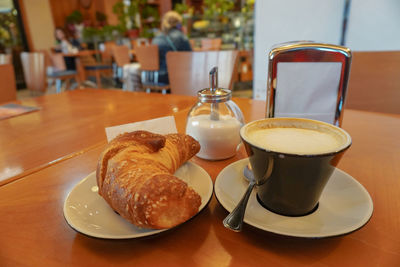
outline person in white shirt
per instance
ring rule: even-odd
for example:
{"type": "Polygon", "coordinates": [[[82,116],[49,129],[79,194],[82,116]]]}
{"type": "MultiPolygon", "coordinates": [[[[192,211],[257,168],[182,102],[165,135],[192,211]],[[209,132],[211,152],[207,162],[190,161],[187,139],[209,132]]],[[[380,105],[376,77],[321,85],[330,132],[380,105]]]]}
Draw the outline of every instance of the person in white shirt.
{"type": "MultiPolygon", "coordinates": [[[[65,54],[74,54],[78,52],[79,50],[76,46],[72,45],[70,41],[68,40],[66,35],[63,29],[59,27],[58,26],[55,30],[55,37],[57,45],[55,49],[57,53],[58,52],[61,52],[65,54]]],[[[68,70],[76,70],[75,58],[73,57],[64,56],[65,63],[68,70]]]]}
{"type": "Polygon", "coordinates": [[[76,53],[78,52],[78,48],[72,45],[67,38],[65,33],[63,29],[58,27],[55,31],[55,36],[57,44],[58,44],[58,48],[61,52],[66,54],[71,53],[76,53]]]}

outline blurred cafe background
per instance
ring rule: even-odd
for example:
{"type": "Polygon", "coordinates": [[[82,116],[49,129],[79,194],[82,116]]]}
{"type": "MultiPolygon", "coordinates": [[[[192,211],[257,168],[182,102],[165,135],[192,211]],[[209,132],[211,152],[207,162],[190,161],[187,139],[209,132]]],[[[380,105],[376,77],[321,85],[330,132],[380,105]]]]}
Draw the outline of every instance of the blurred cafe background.
{"type": "MultiPolygon", "coordinates": [[[[208,266],[400,266],[400,0],[0,0],[0,266],[208,266]],[[311,113],[341,127],[351,136],[352,144],[339,163],[332,155],[345,149],[342,145],[321,154],[274,152],[262,144],[240,145],[239,128],[248,139],[257,140],[263,126],[240,128],[246,123],[273,116],[309,118],[311,113]],[[299,165],[299,176],[275,184],[289,184],[291,188],[275,190],[285,192],[302,201],[311,197],[289,181],[298,180],[302,188],[310,187],[308,173],[333,173],[319,204],[308,215],[291,217],[280,215],[266,209],[257,200],[252,173],[248,170],[247,152],[264,169],[253,173],[266,180],[277,172],[295,173],[287,165],[299,165]],[[141,220],[169,221],[169,216],[147,216],[149,212],[163,210],[164,202],[183,203],[172,210],[193,209],[174,192],[192,197],[192,191],[163,172],[174,170],[183,159],[197,147],[189,138],[162,137],[136,132],[107,145],[107,137],[136,130],[145,130],[165,134],[175,132],[192,134],[204,149],[177,173],[178,177],[199,189],[202,207],[194,217],[179,226],[160,230],[139,229],[123,219],[106,204],[105,199],[141,220]],[[245,224],[240,234],[224,228],[223,221],[246,192],[250,200],[246,211],[239,209],[245,224]],[[294,41],[314,41],[312,49],[294,45],[273,50],[269,61],[269,53],[275,45],[294,41]],[[321,168],[319,162],[328,162],[337,167],[321,168]],[[171,197],[162,196],[154,203],[161,191],[171,193],[171,197]],[[102,167],[98,173],[100,189],[96,184],[96,166],[102,167]],[[163,181],[172,185],[171,190],[163,186],[163,181]],[[107,180],[100,181],[106,168],[107,180]],[[137,206],[141,215],[133,211],[137,206]]],[[[294,143],[309,146],[294,135],[276,134],[278,143],[294,143]]],[[[294,124],[288,132],[303,132],[303,125],[314,126],[301,120],[286,120],[294,124]]],[[[331,126],[318,123],[316,136],[325,136],[331,126]]]]}
{"type": "MultiPolygon", "coordinates": [[[[227,85],[235,96],[265,100],[266,94],[268,52],[274,44],[296,40],[310,40],[347,46],[354,52],[382,51],[379,57],[387,57],[395,64],[400,62],[399,54],[388,55],[384,52],[400,50],[400,38],[397,33],[400,26],[400,2],[396,0],[384,0],[377,3],[372,0],[331,0],[327,1],[311,0],[296,1],[292,0],[90,0],[0,0],[0,63],[12,63],[15,79],[15,94],[2,102],[45,94],[50,94],[77,88],[119,88],[123,90],[171,93],[171,86],[175,86],[173,81],[161,84],[158,80],[158,72],[166,64],[156,50],[142,51],[141,47],[151,46],[152,40],[161,34],[162,17],[169,11],[176,11],[181,17],[179,28],[187,39],[193,52],[210,51],[237,51],[231,60],[220,65],[220,71],[226,70],[220,75],[229,76],[227,85]],[[58,34],[62,35],[69,45],[69,50],[62,49],[63,43],[58,34]],[[42,67],[31,67],[39,61],[42,67]],[[150,62],[158,56],[161,61],[150,62]]],[[[384,64],[384,71],[394,71],[390,62],[384,64]]],[[[203,88],[202,83],[190,89],[192,93],[203,88]]],[[[353,64],[366,64],[361,60],[355,60],[353,64]]],[[[171,63],[166,71],[176,67],[171,63]]],[[[400,85],[398,78],[393,84],[400,85]]],[[[383,70],[377,65],[376,71],[383,70]]]]}

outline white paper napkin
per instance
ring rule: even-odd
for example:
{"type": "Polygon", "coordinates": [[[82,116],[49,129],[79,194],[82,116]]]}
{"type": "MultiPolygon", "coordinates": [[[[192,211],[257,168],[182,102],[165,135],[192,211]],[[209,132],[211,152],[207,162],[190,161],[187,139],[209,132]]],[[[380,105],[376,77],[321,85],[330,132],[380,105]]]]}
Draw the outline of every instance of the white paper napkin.
{"type": "Polygon", "coordinates": [[[277,85],[275,100],[275,117],[297,117],[314,119],[324,121],[330,123],[334,122],[338,94],[338,90],[342,64],[339,62],[287,62],[282,62],[277,65],[278,70],[277,85]]]}
{"type": "Polygon", "coordinates": [[[177,133],[177,130],[175,120],[173,116],[166,116],[168,117],[163,117],[150,120],[143,121],[132,123],[121,125],[105,128],[107,139],[109,143],[113,139],[119,135],[127,132],[131,132],[139,130],[143,130],[152,132],[165,135],[163,134],[177,133]]]}

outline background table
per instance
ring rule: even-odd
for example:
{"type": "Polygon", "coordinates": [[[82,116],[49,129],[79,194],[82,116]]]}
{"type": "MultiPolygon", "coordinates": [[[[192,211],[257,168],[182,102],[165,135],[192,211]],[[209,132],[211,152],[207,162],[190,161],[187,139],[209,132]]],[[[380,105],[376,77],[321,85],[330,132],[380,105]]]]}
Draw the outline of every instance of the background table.
{"type": "MultiPolygon", "coordinates": [[[[36,134],[23,136],[28,148],[27,153],[22,153],[15,144],[11,154],[26,169],[18,178],[0,187],[0,266],[28,265],[43,266],[52,265],[95,266],[126,265],[164,266],[168,265],[193,266],[400,266],[400,165],[400,142],[398,136],[400,132],[400,116],[387,114],[352,110],[345,110],[343,126],[352,136],[353,144],[343,157],[338,167],[354,177],[368,190],[374,202],[374,213],[369,223],[358,231],[345,236],[323,239],[307,239],[278,236],[246,225],[240,234],[224,229],[221,222],[227,213],[213,196],[209,206],[192,220],[172,230],[148,238],[125,240],[105,240],[88,237],[76,232],[68,226],[63,217],[63,204],[67,194],[76,184],[95,169],[98,157],[105,144],[104,126],[114,125],[168,115],[174,115],[177,121],[179,132],[184,130],[186,115],[196,98],[169,95],[124,93],[116,91],[83,90],[37,99],[31,103],[44,103],[42,110],[29,120],[22,117],[13,118],[6,124],[0,124],[2,140],[7,126],[17,133],[32,123],[30,130],[36,134]],[[71,157],[53,164],[49,161],[73,153],[71,157]],[[46,165],[30,173],[28,167],[34,168],[36,161],[46,165]],[[38,161],[29,158],[38,156],[38,161]]],[[[246,156],[242,149],[234,158],[221,161],[206,161],[194,157],[194,162],[202,166],[214,180],[223,167],[246,156]]],[[[264,117],[264,102],[245,99],[235,99],[244,113],[247,121],[264,117]]],[[[9,161],[1,168],[5,168],[13,161],[9,161]]],[[[2,141],[2,146],[8,143],[2,141]]]]}

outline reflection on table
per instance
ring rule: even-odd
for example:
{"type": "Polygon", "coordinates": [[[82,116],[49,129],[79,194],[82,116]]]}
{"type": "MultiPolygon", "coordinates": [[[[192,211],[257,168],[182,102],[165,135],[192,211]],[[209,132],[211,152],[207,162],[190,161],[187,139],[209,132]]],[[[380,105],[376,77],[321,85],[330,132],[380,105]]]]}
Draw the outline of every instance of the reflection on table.
{"type": "MultiPolygon", "coordinates": [[[[397,166],[400,161],[400,143],[398,136],[400,129],[400,115],[353,110],[344,110],[343,128],[352,135],[353,145],[342,159],[338,167],[359,181],[368,191],[374,201],[374,213],[369,223],[356,232],[339,237],[324,239],[312,239],[292,238],[276,235],[245,225],[242,233],[236,233],[223,228],[222,221],[228,212],[213,197],[207,208],[191,220],[181,226],[148,239],[114,240],[95,239],[78,233],[69,227],[63,217],[63,203],[70,190],[85,177],[95,170],[98,158],[106,142],[104,127],[171,115],[175,117],[179,133],[184,131],[188,111],[196,101],[196,97],[125,92],[113,90],[84,89],[22,101],[23,103],[42,107],[39,111],[0,121],[0,171],[3,179],[0,188],[0,226],[3,232],[0,236],[1,249],[0,262],[6,265],[86,265],[109,266],[110,264],[160,266],[171,263],[175,265],[240,266],[276,265],[291,266],[316,265],[336,266],[342,264],[354,266],[397,266],[400,258],[399,227],[400,214],[398,192],[400,188],[400,170],[397,166]],[[24,240],[23,244],[15,240],[24,240]]],[[[247,155],[242,147],[235,157],[220,161],[207,161],[195,157],[191,160],[205,169],[214,181],[223,168],[247,155]]],[[[246,121],[264,117],[265,102],[246,99],[234,99],[243,112],[246,121]]]]}

